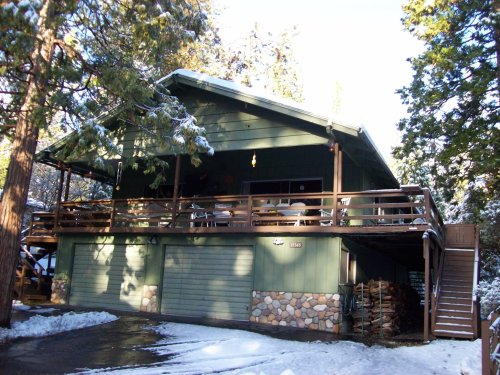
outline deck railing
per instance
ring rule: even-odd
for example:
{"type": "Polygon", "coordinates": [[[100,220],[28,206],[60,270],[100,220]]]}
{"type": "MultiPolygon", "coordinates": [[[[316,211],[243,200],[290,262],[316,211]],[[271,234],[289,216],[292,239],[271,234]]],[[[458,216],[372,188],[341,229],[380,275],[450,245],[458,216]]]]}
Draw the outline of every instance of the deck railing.
{"type": "Polygon", "coordinates": [[[300,232],[329,231],[333,228],[338,231],[344,232],[383,228],[396,231],[405,230],[420,230],[433,228],[439,236],[443,236],[443,221],[431,196],[425,188],[409,192],[398,189],[339,193],[328,192],[318,193],[240,195],[167,199],[157,199],[149,198],[102,200],[79,202],[62,202],[57,213],[33,213],[30,235],[35,236],[51,235],[52,231],[115,232],[133,231],[140,232],[206,232],[291,231],[300,232]]]}
{"type": "Polygon", "coordinates": [[[483,320],[482,323],[481,333],[482,337],[482,375],[497,375],[500,371],[500,309],[498,309],[494,312],[492,312],[488,320],[483,320]]]}

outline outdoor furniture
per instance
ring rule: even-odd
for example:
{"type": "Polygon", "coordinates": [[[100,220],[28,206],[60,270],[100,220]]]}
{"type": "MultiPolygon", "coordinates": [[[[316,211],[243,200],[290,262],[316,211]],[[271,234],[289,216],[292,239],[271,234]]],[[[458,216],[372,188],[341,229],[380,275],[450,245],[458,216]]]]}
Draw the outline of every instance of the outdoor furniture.
{"type": "Polygon", "coordinates": [[[208,218],[213,216],[207,212],[204,208],[194,203],[189,207],[194,210],[191,212],[190,219],[190,227],[200,226],[202,227],[204,226],[209,227],[210,222],[208,218]]]}
{"type": "MultiPolygon", "coordinates": [[[[305,203],[301,202],[296,202],[291,205],[284,203],[280,203],[276,205],[277,211],[286,217],[293,216],[303,216],[305,213],[305,209],[302,207],[305,207],[305,203]]],[[[282,221],[283,224],[298,226],[302,223],[300,219],[292,221],[282,221]]]]}
{"type": "MultiPolygon", "coordinates": [[[[348,221],[344,218],[348,216],[347,213],[347,208],[346,206],[348,206],[350,202],[350,198],[344,198],[340,199],[341,206],[345,206],[344,207],[337,211],[339,212],[340,225],[347,225],[348,221]]],[[[326,217],[330,218],[325,220],[320,220],[320,226],[330,226],[335,225],[334,220],[334,209],[330,210],[332,211],[320,210],[321,216],[326,217]]]]}
{"type": "Polygon", "coordinates": [[[214,218],[213,220],[214,226],[220,225],[224,225],[229,226],[229,220],[232,216],[231,212],[229,209],[233,206],[230,204],[215,204],[214,207],[212,214],[214,218]]]}

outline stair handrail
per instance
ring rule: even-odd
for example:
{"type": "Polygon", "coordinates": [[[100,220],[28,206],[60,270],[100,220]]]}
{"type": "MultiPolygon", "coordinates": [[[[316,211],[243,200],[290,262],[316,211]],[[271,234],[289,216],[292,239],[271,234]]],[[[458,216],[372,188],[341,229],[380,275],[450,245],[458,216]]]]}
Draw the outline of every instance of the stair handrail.
{"type": "MultiPolygon", "coordinates": [[[[40,272],[29,262],[26,259],[19,255],[20,263],[22,263],[23,269],[27,268],[30,269],[37,278],[38,282],[38,284],[37,288],[39,289],[41,288],[42,272],[40,272]]],[[[25,277],[23,271],[21,278],[25,277]]],[[[20,287],[23,288],[24,288],[24,286],[20,287]]]]}
{"type": "Polygon", "coordinates": [[[37,264],[40,268],[42,273],[43,272],[47,270],[40,264],[36,258],[34,258],[32,254],[23,246],[21,246],[21,250],[26,253],[26,255],[33,259],[35,264],[37,264]]]}
{"type": "Polygon", "coordinates": [[[475,289],[478,283],[479,275],[479,236],[477,232],[477,227],[476,229],[475,241],[474,258],[474,268],[473,275],[472,296],[472,301],[473,303],[471,309],[473,309],[474,305],[477,301],[477,297],[475,291],[475,289]]]}
{"type": "Polygon", "coordinates": [[[479,241],[479,231],[476,225],[475,230],[475,239],[474,260],[474,264],[472,292],[472,298],[471,311],[474,336],[477,337],[479,332],[478,301],[477,302],[476,290],[475,290],[478,284],[479,280],[479,264],[480,260],[479,241]]]}
{"type": "Polygon", "coordinates": [[[423,239],[430,238],[431,235],[434,236],[439,248],[443,249],[442,255],[439,262],[435,285],[433,286],[433,290],[431,294],[431,310],[430,308],[431,316],[431,329],[434,330],[435,321],[437,313],[437,302],[439,297],[440,291],[440,284],[442,273],[444,261],[445,253],[444,248],[440,246],[441,244],[440,237],[436,231],[430,228],[425,231],[423,235],[423,239]]]}

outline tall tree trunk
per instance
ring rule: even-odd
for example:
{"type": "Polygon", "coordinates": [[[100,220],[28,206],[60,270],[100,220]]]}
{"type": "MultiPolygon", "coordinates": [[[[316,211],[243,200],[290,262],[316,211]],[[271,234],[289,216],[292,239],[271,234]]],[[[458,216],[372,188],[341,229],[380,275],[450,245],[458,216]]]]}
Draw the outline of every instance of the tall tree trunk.
{"type": "Polygon", "coordinates": [[[45,91],[50,62],[52,57],[55,32],[52,28],[53,12],[53,0],[45,0],[41,9],[34,49],[30,56],[32,68],[25,96],[17,124],[11,153],[11,157],[5,182],[2,202],[0,206],[0,326],[7,328],[10,324],[12,301],[12,295],[15,279],[15,271],[18,259],[22,221],[28,195],[30,180],[39,132],[40,116],[37,111],[45,105],[45,91]]]}
{"type": "Polygon", "coordinates": [[[500,12],[500,0],[494,0],[493,3],[493,7],[492,12],[493,18],[495,21],[495,44],[496,48],[497,68],[497,86],[499,93],[499,105],[500,103],[500,27],[499,23],[497,19],[498,16],[497,16],[500,12]]]}

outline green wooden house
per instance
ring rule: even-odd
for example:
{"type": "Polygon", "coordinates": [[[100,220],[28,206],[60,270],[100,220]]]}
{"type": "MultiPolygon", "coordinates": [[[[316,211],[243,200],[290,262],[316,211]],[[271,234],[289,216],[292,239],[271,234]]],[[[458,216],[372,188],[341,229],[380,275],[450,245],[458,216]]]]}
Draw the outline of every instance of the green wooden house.
{"type": "MultiPolygon", "coordinates": [[[[110,200],[87,202],[60,201],[50,224],[34,216],[28,244],[57,243],[57,265],[52,288],[52,301],[74,305],[158,312],[165,315],[246,321],[334,332],[341,331],[353,306],[350,298],[354,284],[372,279],[409,283],[411,275],[421,274],[424,287],[424,335],[428,340],[430,328],[435,335],[473,337],[477,335],[475,301],[471,291],[477,280],[477,241],[473,226],[445,227],[428,189],[417,186],[400,186],[363,128],[350,126],[310,112],[294,103],[258,95],[250,89],[225,81],[184,70],[178,70],[163,79],[171,90],[206,129],[206,136],[215,153],[211,156],[203,154],[201,167],[194,168],[185,155],[173,155],[159,148],[154,151],[172,165],[167,183],[156,189],[149,188],[153,178],[138,171],[124,170],[110,200]],[[466,270],[459,279],[454,279],[457,268],[466,270]],[[452,270],[444,282],[443,270],[452,270]],[[447,311],[460,311],[454,319],[447,311]],[[449,307],[460,298],[458,307],[449,307]],[[440,315],[450,318],[440,323],[440,315]]],[[[83,161],[55,160],[57,144],[40,154],[40,161],[61,168],[60,192],[69,183],[71,173],[90,175],[116,185],[116,176],[94,169],[83,161]]],[[[142,142],[145,134],[135,127],[117,124],[122,130],[117,140],[125,155],[133,153],[136,142],[142,142]]],[[[118,168],[119,160],[108,160],[114,168],[118,168]]]]}

